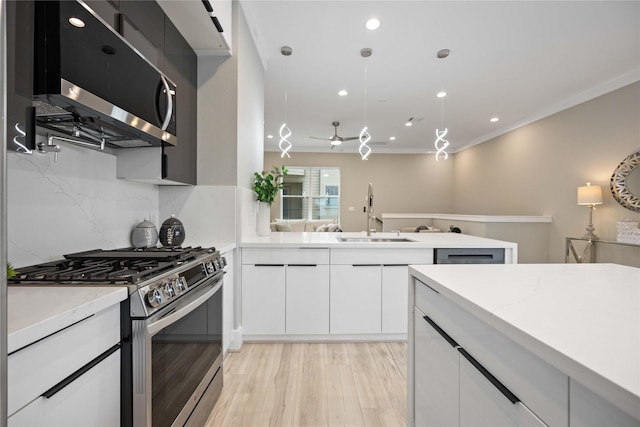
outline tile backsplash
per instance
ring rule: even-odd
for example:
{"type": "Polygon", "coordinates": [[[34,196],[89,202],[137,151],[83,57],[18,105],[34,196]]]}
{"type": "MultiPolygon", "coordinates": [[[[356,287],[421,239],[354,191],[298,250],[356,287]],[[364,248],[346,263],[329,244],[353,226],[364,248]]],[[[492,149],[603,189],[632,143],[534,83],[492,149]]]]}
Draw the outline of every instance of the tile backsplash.
{"type": "Polygon", "coordinates": [[[68,144],[63,144],[56,163],[52,154],[37,154],[29,155],[10,153],[7,160],[8,244],[8,261],[18,267],[61,258],[63,254],[99,248],[106,249],[129,246],[131,230],[140,221],[147,218],[158,225],[159,217],[159,190],[158,186],[116,179],[116,156],[68,144]]]}

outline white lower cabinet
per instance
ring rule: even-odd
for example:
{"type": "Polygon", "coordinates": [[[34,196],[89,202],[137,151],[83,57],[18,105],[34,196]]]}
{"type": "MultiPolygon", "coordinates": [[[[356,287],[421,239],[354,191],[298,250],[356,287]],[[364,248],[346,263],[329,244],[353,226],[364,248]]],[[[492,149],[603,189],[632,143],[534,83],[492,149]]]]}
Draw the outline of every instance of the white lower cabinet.
{"type": "Polygon", "coordinates": [[[422,312],[416,308],[415,315],[415,418],[416,426],[459,426],[459,352],[442,338],[426,321],[422,312]]]}
{"type": "Polygon", "coordinates": [[[248,248],[242,250],[242,321],[243,333],[250,338],[254,336],[268,336],[329,334],[329,250],[320,248],[288,248],[280,250],[248,248]]]}
{"type": "Polygon", "coordinates": [[[383,265],[382,270],[382,333],[407,333],[408,313],[408,291],[409,287],[408,278],[408,265],[383,265]]]}
{"type": "Polygon", "coordinates": [[[381,333],[381,291],[382,287],[381,272],[381,265],[331,265],[330,284],[330,333],[335,334],[368,334],[381,333]]]}
{"type": "Polygon", "coordinates": [[[8,355],[8,426],[23,426],[79,426],[115,426],[120,424],[120,305],[115,304],[67,327],[8,355]]]}
{"type": "Polygon", "coordinates": [[[287,265],[286,270],[286,325],[285,329],[287,334],[329,334],[329,265],[308,265],[287,265]]]}
{"type": "MultiPolygon", "coordinates": [[[[548,425],[539,418],[521,401],[517,390],[511,390],[484,365],[484,359],[478,359],[465,348],[466,341],[458,341],[457,335],[466,338],[458,332],[462,326],[456,322],[462,321],[462,314],[457,307],[449,304],[437,293],[416,282],[413,336],[413,370],[414,380],[413,403],[415,425],[420,427],[437,426],[484,426],[488,427],[503,426],[541,427],[548,425]]],[[[519,369],[526,371],[529,367],[524,363],[519,369]]],[[[518,372],[513,372],[513,376],[518,376],[518,372]]]]}
{"type": "Polygon", "coordinates": [[[501,426],[543,427],[547,426],[521,402],[512,396],[511,399],[505,395],[510,393],[507,389],[504,393],[475,367],[469,360],[461,355],[460,359],[459,378],[460,389],[459,426],[466,426],[490,427],[501,426]]]}
{"type": "Polygon", "coordinates": [[[80,427],[111,427],[120,425],[120,350],[118,350],[56,393],[49,397],[41,396],[7,419],[9,427],[45,427],[49,426],[80,427]]]}
{"type": "Polygon", "coordinates": [[[285,334],[285,265],[242,265],[242,309],[243,333],[248,335],[273,334],[285,334]]]}
{"type": "Polygon", "coordinates": [[[640,421],[629,414],[628,414],[573,379],[570,379],[570,426],[599,427],[604,426],[611,427],[632,426],[636,427],[640,426],[640,421]]]}

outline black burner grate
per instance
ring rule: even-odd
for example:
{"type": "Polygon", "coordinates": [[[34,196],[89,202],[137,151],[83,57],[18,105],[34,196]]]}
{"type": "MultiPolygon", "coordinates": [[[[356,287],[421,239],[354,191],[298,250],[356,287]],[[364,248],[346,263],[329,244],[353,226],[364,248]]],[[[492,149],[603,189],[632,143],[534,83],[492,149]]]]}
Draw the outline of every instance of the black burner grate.
{"type": "Polygon", "coordinates": [[[13,283],[49,282],[54,283],[63,283],[88,282],[118,284],[134,284],[149,279],[195,259],[204,254],[215,251],[215,248],[185,248],[126,248],[111,250],[104,250],[100,249],[66,255],[64,260],[55,261],[17,269],[16,274],[9,281],[13,283]]]}

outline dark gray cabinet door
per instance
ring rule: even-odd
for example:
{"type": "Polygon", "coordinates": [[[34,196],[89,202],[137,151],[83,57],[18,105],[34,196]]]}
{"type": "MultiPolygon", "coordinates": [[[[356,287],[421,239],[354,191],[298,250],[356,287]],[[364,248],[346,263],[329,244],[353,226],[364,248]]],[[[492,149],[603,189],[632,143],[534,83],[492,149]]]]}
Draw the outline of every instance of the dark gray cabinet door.
{"type": "Polygon", "coordinates": [[[85,4],[90,7],[93,11],[109,25],[118,32],[119,30],[119,10],[120,0],[84,0],[85,4]]]}
{"type": "Polygon", "coordinates": [[[165,31],[164,33],[165,14],[161,7],[154,1],[120,0],[120,14],[119,30],[121,35],[148,60],[160,70],[164,70],[165,31]]]}
{"type": "Polygon", "coordinates": [[[164,147],[163,177],[170,180],[195,185],[197,178],[197,86],[197,58],[193,50],[168,18],[165,17],[165,73],[176,85],[177,130],[178,142],[176,147],[164,147]]]}
{"type": "Polygon", "coordinates": [[[26,152],[35,148],[35,130],[34,111],[32,106],[33,90],[33,82],[34,20],[34,5],[32,1],[22,0],[10,0],[6,2],[7,24],[7,128],[7,149],[11,151],[26,152]]]}

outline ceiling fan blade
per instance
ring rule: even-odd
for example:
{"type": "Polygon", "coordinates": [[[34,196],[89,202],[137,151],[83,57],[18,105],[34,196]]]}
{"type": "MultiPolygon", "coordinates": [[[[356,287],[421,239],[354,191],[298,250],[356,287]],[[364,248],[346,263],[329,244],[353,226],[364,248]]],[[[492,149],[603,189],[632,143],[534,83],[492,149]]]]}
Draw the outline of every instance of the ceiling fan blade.
{"type": "Polygon", "coordinates": [[[323,140],[328,141],[326,140],[331,141],[331,138],[324,138],[311,136],[308,138],[323,140]]]}
{"type": "Polygon", "coordinates": [[[341,140],[344,141],[356,140],[360,138],[358,137],[342,137],[341,140]]]}

